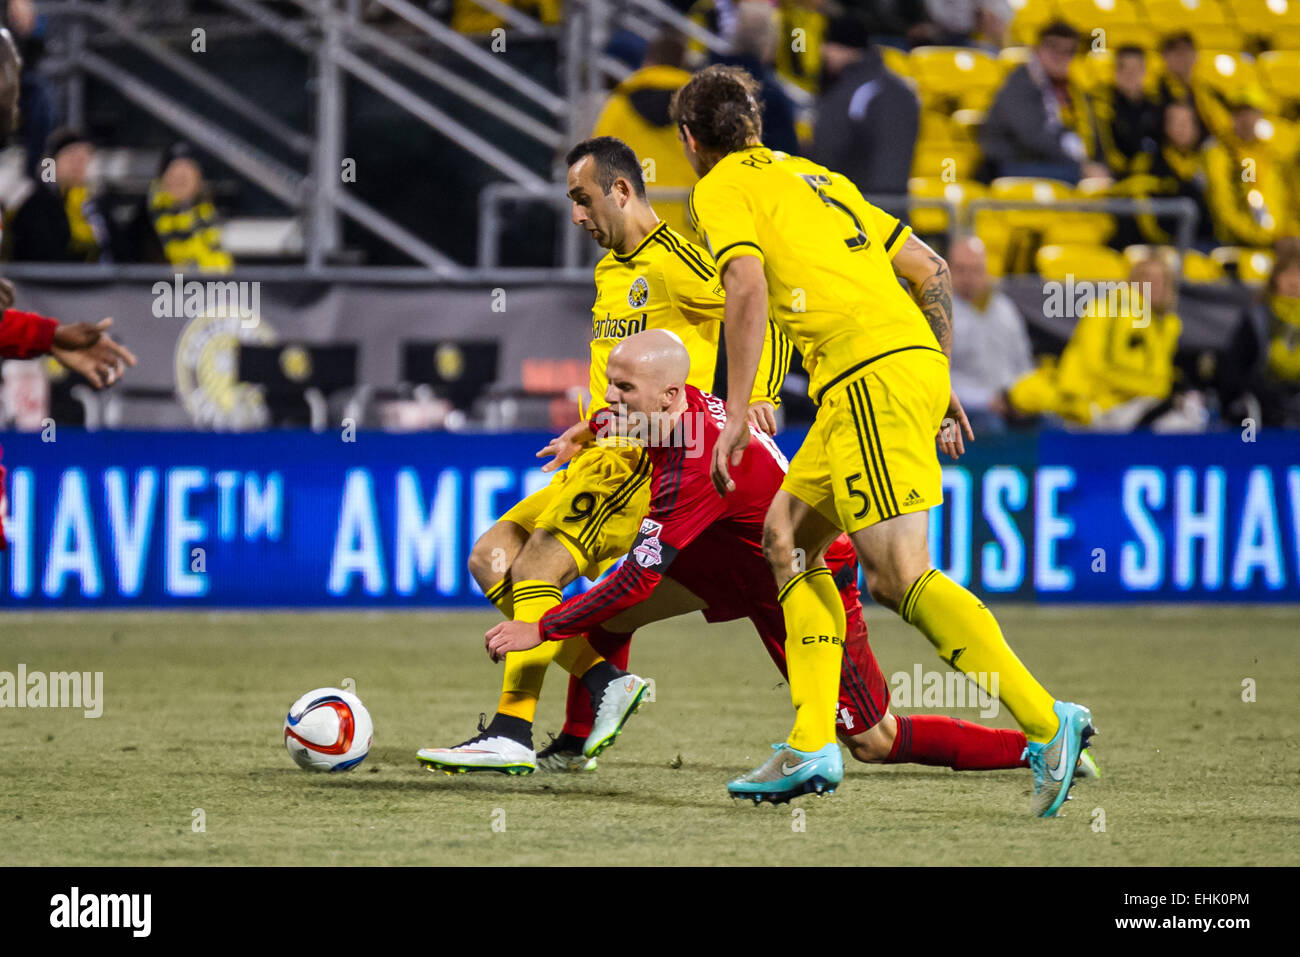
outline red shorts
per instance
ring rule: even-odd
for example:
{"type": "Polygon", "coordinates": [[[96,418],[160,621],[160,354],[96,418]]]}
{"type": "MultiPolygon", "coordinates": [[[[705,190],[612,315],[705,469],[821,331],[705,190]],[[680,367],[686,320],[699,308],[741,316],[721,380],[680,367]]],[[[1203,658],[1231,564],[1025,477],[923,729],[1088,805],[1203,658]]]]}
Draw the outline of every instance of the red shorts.
{"type": "MultiPolygon", "coordinates": [[[[676,556],[665,573],[708,603],[703,615],[709,623],[749,618],[753,622],[768,653],[784,676],[786,672],[784,617],[777,598],[775,581],[759,544],[720,524],[709,528],[676,556]]],[[[857,562],[844,558],[853,554],[838,542],[827,554],[828,564],[836,574],[846,614],[847,626],[836,726],[845,734],[856,736],[880,722],[890,702],[886,681],[871,649],[856,582],[857,562]]]]}

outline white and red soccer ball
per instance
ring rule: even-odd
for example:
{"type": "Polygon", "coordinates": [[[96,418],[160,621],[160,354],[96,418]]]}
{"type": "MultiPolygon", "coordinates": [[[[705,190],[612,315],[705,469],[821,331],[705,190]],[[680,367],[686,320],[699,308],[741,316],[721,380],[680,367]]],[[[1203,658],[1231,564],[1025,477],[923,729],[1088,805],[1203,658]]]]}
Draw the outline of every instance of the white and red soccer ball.
{"type": "Polygon", "coordinates": [[[359,765],[369,753],[373,736],[373,724],[370,714],[356,695],[337,688],[327,687],[311,691],[299,698],[289,709],[284,726],[285,746],[293,760],[303,769],[315,771],[347,771],[359,765]]]}

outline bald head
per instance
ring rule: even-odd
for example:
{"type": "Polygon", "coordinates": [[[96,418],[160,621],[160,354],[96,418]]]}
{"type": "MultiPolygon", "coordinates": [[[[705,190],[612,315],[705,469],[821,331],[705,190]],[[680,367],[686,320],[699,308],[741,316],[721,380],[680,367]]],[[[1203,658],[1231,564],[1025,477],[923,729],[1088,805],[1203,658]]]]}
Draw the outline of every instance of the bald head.
{"type": "Polygon", "coordinates": [[[627,411],[650,415],[674,410],[684,401],[685,383],[690,371],[689,353],[679,337],[667,330],[652,329],[627,337],[611,351],[607,365],[608,386],[605,398],[612,407],[625,407],[627,411]]]}

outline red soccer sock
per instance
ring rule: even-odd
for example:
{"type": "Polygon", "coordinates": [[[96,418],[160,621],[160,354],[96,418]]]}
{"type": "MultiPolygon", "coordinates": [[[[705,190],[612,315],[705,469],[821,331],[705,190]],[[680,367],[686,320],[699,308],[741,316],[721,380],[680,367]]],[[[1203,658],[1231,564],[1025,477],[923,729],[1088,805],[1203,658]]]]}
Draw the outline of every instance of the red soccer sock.
{"type": "Polygon", "coordinates": [[[912,763],[949,767],[955,770],[986,770],[1025,767],[1028,762],[1021,757],[1028,741],[1021,730],[993,729],[941,715],[896,716],[897,732],[887,763],[912,763]]]}
{"type": "MultiPolygon", "coordinates": [[[[566,718],[562,732],[584,739],[590,734],[594,717],[590,695],[577,677],[570,675],[566,707],[566,718]]],[[[629,661],[631,633],[615,633],[606,631],[599,626],[588,633],[587,638],[595,651],[620,670],[625,670],[629,661]]]]}

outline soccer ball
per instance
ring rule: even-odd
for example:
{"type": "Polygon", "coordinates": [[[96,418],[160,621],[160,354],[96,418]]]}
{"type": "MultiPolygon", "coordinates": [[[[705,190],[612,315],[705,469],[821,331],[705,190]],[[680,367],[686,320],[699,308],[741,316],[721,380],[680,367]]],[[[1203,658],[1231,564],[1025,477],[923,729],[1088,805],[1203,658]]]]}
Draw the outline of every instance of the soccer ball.
{"type": "Polygon", "coordinates": [[[289,709],[284,726],[285,746],[293,760],[303,769],[314,771],[345,771],[354,768],[364,760],[370,749],[373,736],[373,724],[370,714],[357,696],[341,689],[327,687],[311,691],[299,698],[289,709]]]}

